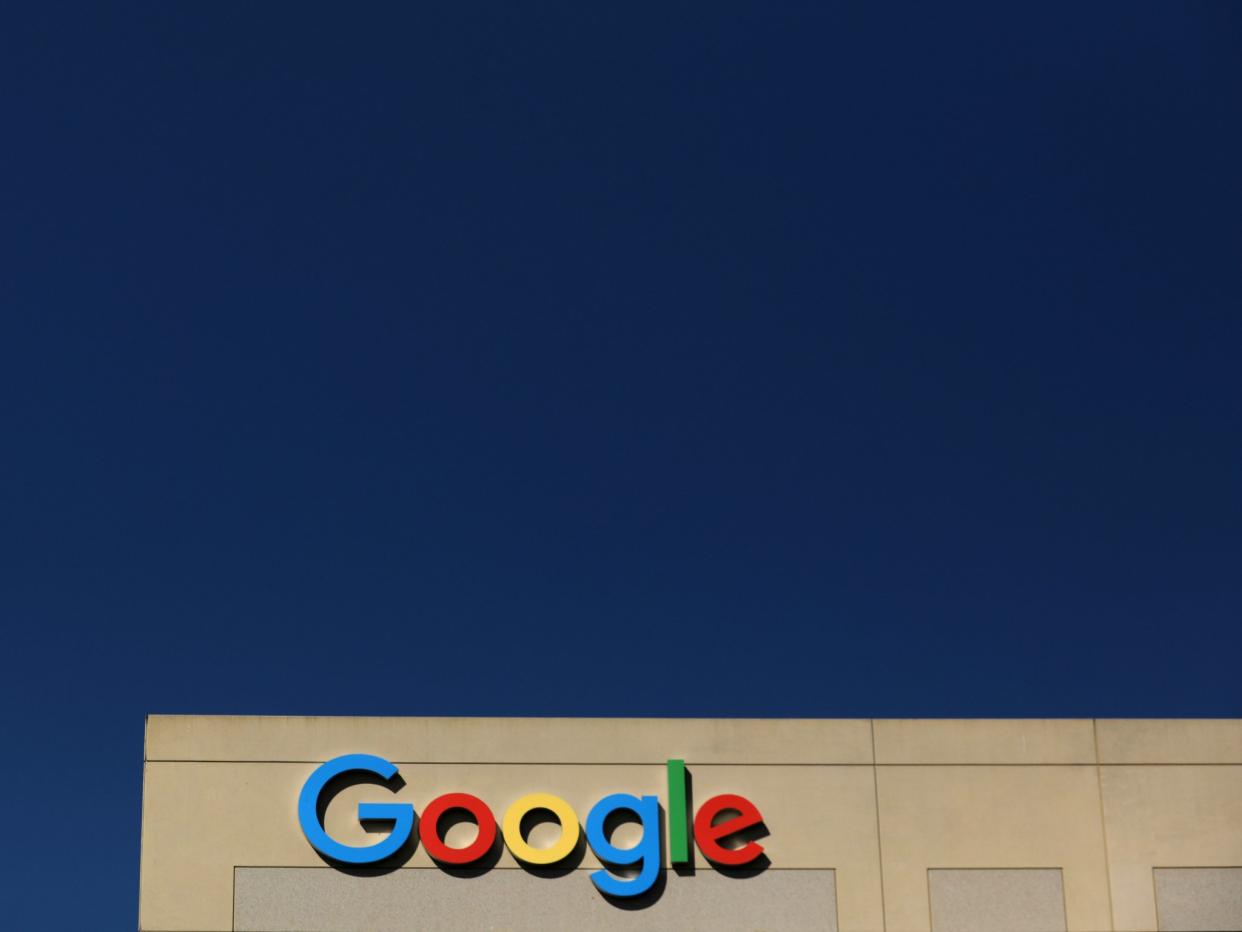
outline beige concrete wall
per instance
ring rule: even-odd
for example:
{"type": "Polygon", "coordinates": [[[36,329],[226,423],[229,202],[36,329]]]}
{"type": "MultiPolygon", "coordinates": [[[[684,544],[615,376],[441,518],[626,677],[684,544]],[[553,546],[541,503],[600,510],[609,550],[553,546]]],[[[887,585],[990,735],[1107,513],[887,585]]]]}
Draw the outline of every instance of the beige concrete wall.
{"type": "MultiPolygon", "coordinates": [[[[752,798],[766,818],[770,877],[718,883],[700,858],[697,877],[676,877],[676,895],[640,911],[598,909],[585,873],[597,864],[589,852],[573,877],[585,889],[565,898],[523,871],[505,852],[495,867],[497,889],[526,891],[541,904],[590,909],[589,919],[562,917],[564,923],[621,929],[649,927],[706,895],[723,918],[715,928],[749,928],[756,904],[781,902],[772,892],[809,884],[805,907],[823,890],[808,878],[832,876],[834,916],[815,926],[854,932],[944,932],[933,923],[932,871],[991,870],[998,916],[1022,907],[1005,899],[1036,875],[1008,875],[1004,871],[1055,871],[1064,897],[1063,927],[1071,932],[1157,929],[1155,869],[1242,867],[1242,721],[942,720],[720,720],[212,717],[152,716],[148,721],[143,807],[140,926],[146,932],[210,932],[236,929],[237,869],[314,868],[310,873],[262,871],[246,875],[252,895],[240,906],[268,922],[263,892],[343,878],[316,855],[298,829],[294,805],[302,783],[318,763],[344,753],[371,752],[397,763],[407,784],[395,797],[419,808],[445,790],[478,794],[499,815],[516,797],[535,790],[562,795],[584,820],[592,803],[612,791],[666,795],[664,761],[673,756],[687,760],[697,802],[724,791],[752,798]]],[[[327,810],[327,829],[345,843],[371,841],[351,816],[362,798],[376,800],[374,786],[344,790],[327,810]]],[[[458,896],[463,887],[428,879],[442,875],[419,847],[402,871],[427,871],[386,881],[385,891],[421,888],[458,896]]],[[[969,898],[968,876],[941,896],[969,898]]]]}
{"type": "Polygon", "coordinates": [[[880,835],[884,861],[884,880],[889,928],[906,932],[931,932],[927,871],[938,868],[1061,868],[1064,885],[1067,929],[1094,932],[1111,928],[1104,839],[1095,766],[1004,766],[990,765],[924,766],[878,767],[880,835]]]}
{"type": "Polygon", "coordinates": [[[741,881],[706,871],[687,878],[665,871],[660,899],[652,906],[622,913],[599,896],[582,869],[557,877],[532,877],[520,871],[494,870],[464,878],[433,870],[398,870],[383,876],[357,877],[324,868],[239,868],[236,873],[235,924],[236,932],[410,932],[460,932],[473,929],[502,929],[508,932],[539,932],[604,928],[620,923],[633,932],[709,932],[720,929],[756,929],[765,932],[838,932],[834,874],[829,870],[769,870],[741,881]],[[745,896],[738,896],[740,883],[746,884],[745,896]],[[413,923],[411,904],[418,904],[413,923]]]}

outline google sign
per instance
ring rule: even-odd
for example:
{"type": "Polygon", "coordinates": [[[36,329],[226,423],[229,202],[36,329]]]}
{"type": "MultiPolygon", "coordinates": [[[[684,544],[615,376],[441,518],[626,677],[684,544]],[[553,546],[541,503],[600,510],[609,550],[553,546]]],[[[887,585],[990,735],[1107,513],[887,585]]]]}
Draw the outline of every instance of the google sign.
{"type": "MultiPolygon", "coordinates": [[[[382,841],[366,846],[344,845],[327,835],[318,812],[328,784],[336,778],[353,774],[370,775],[386,783],[397,777],[398,767],[379,756],[351,753],[323,763],[309,776],[298,797],[298,820],[308,842],[326,858],[347,865],[373,864],[395,855],[415,833],[429,855],[441,865],[458,867],[477,863],[492,850],[497,838],[497,821],[485,801],[464,792],[445,793],[428,802],[418,819],[409,803],[359,803],[358,820],[391,822],[393,830],[382,841]],[[478,825],[475,840],[462,847],[449,847],[439,833],[440,819],[454,809],[464,812],[478,825]]],[[[604,868],[589,875],[599,891],[613,897],[634,897],[651,889],[662,867],[659,798],[616,793],[604,797],[592,807],[585,822],[586,840],[597,857],[607,865],[639,869],[635,877],[617,877],[604,868]],[[616,812],[636,818],[642,828],[641,839],[631,848],[613,846],[607,824],[616,812]]],[[[566,859],[579,844],[581,828],[576,813],[565,800],[547,793],[531,793],[517,800],[506,810],[499,829],[508,850],[519,861],[532,866],[552,866],[566,859]],[[524,817],[530,812],[549,812],[560,825],[560,838],[549,848],[536,848],[529,844],[521,828],[524,817]]],[[[721,842],[763,822],[759,810],[745,797],[726,793],[707,800],[693,817],[693,838],[704,857],[717,865],[736,868],[755,863],[764,848],[752,839],[732,848],[721,842]]],[[[680,759],[667,761],[669,860],[674,865],[690,861],[685,765],[680,759]]]]}

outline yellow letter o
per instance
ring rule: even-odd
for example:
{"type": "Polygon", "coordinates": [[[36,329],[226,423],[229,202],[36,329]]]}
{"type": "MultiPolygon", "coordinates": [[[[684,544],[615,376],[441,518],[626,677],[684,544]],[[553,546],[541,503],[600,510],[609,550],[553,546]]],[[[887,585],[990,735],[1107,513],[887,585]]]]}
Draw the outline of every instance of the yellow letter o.
{"type": "Polygon", "coordinates": [[[556,796],[545,793],[533,793],[519,799],[509,808],[504,816],[502,830],[505,843],[512,855],[519,860],[532,865],[549,865],[561,861],[573,851],[579,841],[580,829],[576,814],[567,802],[556,796]],[[529,811],[543,809],[553,812],[561,827],[561,836],[553,846],[543,849],[538,849],[531,846],[522,835],[521,824],[523,818],[529,811]]]}

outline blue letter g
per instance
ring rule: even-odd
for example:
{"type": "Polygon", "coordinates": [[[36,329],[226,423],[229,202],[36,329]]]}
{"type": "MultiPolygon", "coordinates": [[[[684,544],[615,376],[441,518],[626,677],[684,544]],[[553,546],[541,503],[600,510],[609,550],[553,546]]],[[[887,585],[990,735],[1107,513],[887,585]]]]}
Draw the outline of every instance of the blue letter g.
{"type": "Polygon", "coordinates": [[[387,783],[397,774],[397,767],[380,757],[366,754],[351,754],[335,758],[319,766],[308,778],[301,791],[298,802],[298,819],[305,837],[316,850],[330,859],[347,864],[365,864],[379,861],[392,855],[404,845],[411,835],[414,824],[413,805],[397,803],[360,803],[357,811],[360,821],[378,820],[391,821],[394,827],[388,837],[375,844],[367,846],[352,846],[339,843],[327,834],[318,817],[318,803],[325,787],[333,778],[348,772],[371,773],[387,783]]]}

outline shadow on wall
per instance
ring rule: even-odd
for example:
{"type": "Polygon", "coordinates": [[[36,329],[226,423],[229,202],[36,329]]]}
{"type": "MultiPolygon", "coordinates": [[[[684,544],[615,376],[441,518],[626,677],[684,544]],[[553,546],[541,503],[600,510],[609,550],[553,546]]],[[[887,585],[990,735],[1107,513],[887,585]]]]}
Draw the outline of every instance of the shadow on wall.
{"type": "MultiPolygon", "coordinates": [[[[697,871],[697,853],[692,830],[688,824],[687,861],[660,870],[652,886],[642,894],[630,897],[617,897],[600,892],[601,897],[615,908],[627,911],[644,910],[656,904],[666,891],[670,869],[682,877],[694,877],[697,871]]],[[[317,852],[322,862],[341,873],[358,877],[384,876],[405,866],[418,848],[417,829],[394,854],[384,860],[361,866],[340,863],[317,852]]],[[[552,865],[531,865],[517,859],[516,864],[530,876],[542,879],[562,878],[580,869],[587,850],[586,834],[579,824],[577,844],[564,859],[552,865]]],[[[503,835],[498,831],[491,847],[480,859],[468,865],[454,865],[436,861],[437,867],[445,874],[467,880],[483,876],[498,864],[504,849],[503,835]]],[[[321,825],[331,801],[344,790],[363,784],[375,784],[374,775],[349,771],[328,782],[317,803],[317,816],[321,825]]],[[[742,880],[758,876],[770,867],[770,858],[764,853],[742,868],[713,863],[712,870],[723,877],[742,880]]],[[[533,809],[522,818],[521,835],[526,839],[539,825],[557,823],[557,816],[549,810],[533,809]]],[[[730,847],[739,847],[766,837],[769,833],[765,824],[761,822],[730,835],[730,847]]],[[[610,814],[605,823],[605,835],[610,838],[619,827],[628,823],[642,825],[638,814],[623,809],[610,814]]],[[[468,811],[450,808],[438,820],[444,838],[454,826],[475,820],[468,811]]],[[[663,804],[659,804],[658,835],[662,842],[659,850],[663,858],[670,850],[667,814],[663,804]]],[[[604,864],[604,868],[619,879],[638,876],[640,865],[604,864]]],[[[694,810],[693,775],[685,768],[685,807],[689,824],[694,810]]],[[[390,822],[363,820],[362,826],[369,833],[386,833],[391,830],[390,822]]],[[[399,774],[386,784],[394,793],[406,784],[399,774]]]]}
{"type": "MultiPolygon", "coordinates": [[[[770,867],[771,862],[767,854],[763,853],[751,863],[741,867],[734,867],[715,863],[712,868],[717,874],[734,879],[747,879],[764,872],[770,867]]],[[[730,836],[731,843],[726,847],[739,848],[750,842],[756,842],[770,834],[766,824],[762,821],[730,836]]],[[[696,872],[696,862],[697,854],[696,845],[691,837],[687,850],[688,860],[684,863],[674,865],[672,869],[680,876],[694,876],[696,872]]],[[[690,768],[686,766],[684,770],[685,786],[685,807],[688,821],[692,821],[695,810],[694,799],[694,779],[690,768]]],[[[667,839],[669,835],[665,831],[662,836],[667,839]]],[[[663,820],[663,807],[660,813],[663,820]]],[[[729,814],[727,809],[722,815],[729,814]]],[[[665,850],[669,850],[666,842],[665,850]]]]}

